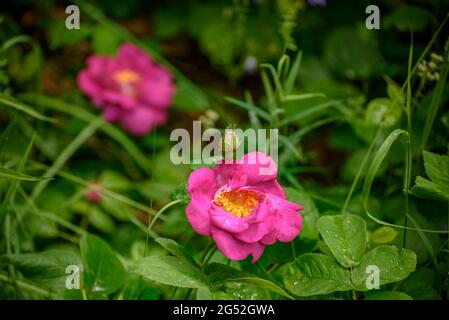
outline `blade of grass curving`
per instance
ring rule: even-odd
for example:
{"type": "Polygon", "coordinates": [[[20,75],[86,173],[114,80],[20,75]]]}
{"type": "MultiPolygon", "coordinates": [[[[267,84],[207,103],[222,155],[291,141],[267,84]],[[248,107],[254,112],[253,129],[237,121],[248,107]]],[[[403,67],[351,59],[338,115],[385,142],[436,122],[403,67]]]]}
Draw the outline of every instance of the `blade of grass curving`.
{"type": "Polygon", "coordinates": [[[270,115],[270,119],[275,116],[276,107],[275,102],[276,104],[275,97],[275,93],[274,93],[272,85],[265,70],[261,69],[261,77],[267,99],[268,100],[267,104],[270,115]]]}
{"type": "MultiPolygon", "coordinates": [[[[4,231],[6,247],[6,252],[7,254],[11,254],[13,253],[11,243],[11,217],[10,212],[7,212],[5,218],[4,231]]],[[[12,283],[15,290],[16,296],[19,299],[23,299],[23,294],[19,286],[18,285],[16,277],[16,273],[14,265],[10,262],[8,265],[8,271],[11,278],[12,283]]]]}
{"type": "Polygon", "coordinates": [[[402,135],[408,135],[407,131],[400,129],[396,129],[391,132],[380,147],[372,160],[367,172],[364,183],[363,187],[362,196],[364,209],[368,217],[377,223],[381,225],[416,231],[420,230],[424,232],[433,233],[439,233],[444,234],[449,233],[449,231],[436,230],[422,229],[407,227],[390,223],[377,218],[370,213],[368,207],[368,202],[370,193],[374,179],[384,159],[388,153],[393,143],[402,135]]]}
{"type": "Polygon", "coordinates": [[[345,214],[351,198],[353,193],[354,192],[359,180],[362,173],[367,164],[368,160],[371,155],[374,148],[377,140],[381,131],[381,127],[379,125],[378,127],[375,134],[373,139],[362,161],[350,188],[341,211],[341,214],[345,214]]]}
{"type": "Polygon", "coordinates": [[[254,112],[256,115],[265,120],[268,121],[270,120],[270,116],[266,111],[255,105],[251,103],[245,102],[229,97],[225,97],[225,100],[250,112],[254,112]]]}
{"type": "MultiPolygon", "coordinates": [[[[9,205],[10,205],[13,200],[20,182],[20,180],[13,180],[11,183],[0,207],[0,224],[3,220],[3,218],[5,214],[5,211],[9,205]]],[[[17,172],[21,173],[22,172],[29,157],[34,141],[36,135],[34,134],[30,141],[24,154],[18,166],[17,171],[17,172]]]]}
{"type": "Polygon", "coordinates": [[[7,146],[12,134],[16,124],[17,116],[17,111],[14,111],[10,117],[9,123],[8,124],[6,128],[2,133],[0,137],[0,162],[2,162],[3,156],[7,146]]]}
{"type": "Polygon", "coordinates": [[[273,79],[275,86],[276,93],[277,93],[281,100],[283,99],[284,95],[284,91],[278,74],[276,70],[273,65],[269,64],[261,64],[260,66],[269,70],[273,79]]]}
{"type": "Polygon", "coordinates": [[[160,209],[154,216],[151,220],[151,222],[148,226],[148,232],[150,233],[155,223],[161,215],[164,212],[169,208],[175,205],[184,201],[183,199],[177,199],[167,204],[160,209]]]}
{"type": "MultiPolygon", "coordinates": [[[[38,134],[37,133],[36,138],[34,143],[40,153],[50,160],[53,161],[57,155],[51,146],[47,143],[43,137],[38,134]]],[[[30,138],[35,130],[32,124],[31,124],[22,117],[20,117],[16,120],[18,121],[18,126],[21,131],[25,137],[30,138]]]]}
{"type": "Polygon", "coordinates": [[[284,91],[286,95],[290,95],[294,87],[296,81],[298,77],[300,67],[302,59],[302,51],[299,51],[296,57],[285,83],[285,89],[284,91]]]}
{"type": "MultiPolygon", "coordinates": [[[[17,279],[17,285],[21,287],[21,288],[35,293],[50,299],[51,295],[51,292],[27,281],[17,279]]],[[[0,272],[0,281],[5,282],[10,282],[10,280],[8,276],[2,272],[0,272]]]]}
{"type": "MultiPolygon", "coordinates": [[[[28,94],[24,94],[19,96],[26,101],[34,101],[39,106],[47,108],[73,116],[89,123],[94,121],[100,117],[78,106],[72,105],[58,99],[49,97],[42,95],[28,94]]],[[[133,142],[129,137],[116,127],[104,121],[101,124],[99,129],[109,136],[124,148],[144,172],[148,173],[150,171],[151,165],[145,156],[133,142]]]]}
{"type": "Polygon", "coordinates": [[[329,101],[324,103],[313,106],[303,111],[296,113],[296,114],[286,118],[281,121],[280,121],[279,127],[285,126],[293,122],[301,119],[305,117],[310,116],[323,111],[324,110],[328,109],[336,105],[339,102],[336,100],[332,100],[334,101],[329,101]]]}
{"type": "MultiPolygon", "coordinates": [[[[85,127],[66,148],[62,151],[58,157],[53,163],[49,169],[45,172],[44,176],[53,177],[66,163],[81,146],[96,132],[99,127],[104,122],[100,117],[85,127]]],[[[43,180],[36,184],[32,192],[31,198],[35,200],[47,186],[50,180],[43,180]]]]}
{"type": "Polygon", "coordinates": [[[291,151],[295,156],[296,158],[300,159],[301,157],[301,156],[295,146],[289,139],[288,137],[281,135],[279,135],[279,142],[283,145],[285,145],[287,149],[291,151]]]}
{"type": "Polygon", "coordinates": [[[87,231],[62,218],[58,215],[54,213],[44,211],[39,209],[31,197],[27,195],[23,188],[19,186],[18,190],[20,194],[27,204],[31,210],[30,212],[40,217],[45,218],[72,231],[77,234],[81,236],[86,235],[87,231]]]}
{"type": "MultiPolygon", "coordinates": [[[[142,211],[150,215],[154,215],[155,211],[148,207],[142,204],[123,195],[107,189],[102,186],[102,194],[113,199],[128,205],[134,208],[142,211]]],[[[86,187],[86,188],[90,186],[91,182],[83,179],[70,173],[61,170],[55,174],[67,180],[82,186],[86,187]]],[[[42,169],[49,169],[50,167],[43,164],[32,162],[36,167],[42,169]]],[[[141,223],[139,227],[143,227],[144,230],[146,230],[146,226],[141,223]]],[[[163,217],[160,218],[163,220],[163,217]]]]}
{"type": "Polygon", "coordinates": [[[284,84],[285,83],[286,79],[288,76],[289,71],[290,67],[290,58],[288,55],[284,54],[279,60],[277,67],[277,73],[284,84]]]}
{"type": "MultiPolygon", "coordinates": [[[[248,117],[252,127],[256,129],[257,129],[261,128],[261,124],[257,114],[253,111],[248,111],[248,117]]],[[[251,94],[249,91],[245,91],[245,97],[246,103],[250,105],[250,107],[255,105],[254,104],[253,99],[251,94]]],[[[264,112],[266,111],[261,110],[264,112]]]]}
{"type": "Polygon", "coordinates": [[[289,95],[283,97],[282,102],[289,102],[300,101],[315,98],[326,98],[326,95],[323,93],[307,93],[303,94],[289,95]]]}
{"type": "Polygon", "coordinates": [[[27,181],[38,181],[48,179],[50,178],[42,177],[36,177],[25,174],[22,173],[8,168],[2,167],[0,167],[0,177],[3,177],[9,179],[27,181]]]}
{"type": "Polygon", "coordinates": [[[51,122],[55,122],[56,120],[52,118],[45,116],[40,113],[36,111],[31,107],[19,101],[0,92],[0,104],[5,105],[3,106],[11,107],[15,109],[25,113],[39,120],[44,121],[51,122]]]}
{"type": "Polygon", "coordinates": [[[289,140],[293,143],[298,143],[303,136],[308,133],[320,127],[333,122],[341,120],[341,117],[337,116],[332,116],[317,121],[297,131],[291,135],[289,136],[289,140]]]}
{"type": "Polygon", "coordinates": [[[17,35],[3,42],[2,46],[0,48],[0,52],[5,51],[14,46],[18,44],[25,44],[23,43],[29,44],[33,44],[34,39],[27,35],[17,35]]]}

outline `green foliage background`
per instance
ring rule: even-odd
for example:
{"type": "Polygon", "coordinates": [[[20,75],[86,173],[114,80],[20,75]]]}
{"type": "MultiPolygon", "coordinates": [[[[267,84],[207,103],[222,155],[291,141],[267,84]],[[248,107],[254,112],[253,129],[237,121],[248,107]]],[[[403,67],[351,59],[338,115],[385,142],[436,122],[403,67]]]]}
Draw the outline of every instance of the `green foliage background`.
{"type": "Polygon", "coordinates": [[[313,6],[302,0],[252,1],[167,1],[159,4],[143,1],[72,1],[81,8],[81,30],[65,29],[65,8],[71,2],[22,0],[0,6],[0,299],[429,299],[448,299],[449,137],[448,83],[449,45],[447,40],[449,1],[382,1],[380,30],[365,29],[365,8],[373,1],[329,1],[325,7],[313,6]],[[186,195],[185,184],[193,166],[170,164],[170,130],[181,127],[190,129],[192,121],[199,119],[208,127],[279,128],[279,180],[285,188],[288,200],[304,205],[302,232],[292,243],[280,243],[267,247],[259,262],[227,260],[208,239],[195,234],[185,217],[186,195]],[[177,89],[168,124],[139,139],[133,138],[117,127],[104,121],[78,89],[74,80],[89,54],[113,54],[122,42],[133,42],[173,71],[177,89]],[[80,266],[81,288],[72,290],[66,287],[68,265],[80,266]],[[374,265],[380,269],[380,289],[369,289],[367,267],[374,265]],[[89,203],[84,194],[94,189],[103,194],[100,203],[89,203]],[[248,59],[258,62],[257,70],[248,68],[248,59]]]}

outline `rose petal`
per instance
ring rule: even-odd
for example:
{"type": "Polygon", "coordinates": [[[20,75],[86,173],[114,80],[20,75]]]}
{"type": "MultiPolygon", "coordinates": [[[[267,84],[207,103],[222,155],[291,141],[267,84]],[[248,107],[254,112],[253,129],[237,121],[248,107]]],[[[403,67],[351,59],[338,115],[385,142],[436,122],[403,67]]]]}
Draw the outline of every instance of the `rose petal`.
{"type": "Polygon", "coordinates": [[[248,221],[249,225],[247,229],[239,233],[235,233],[236,238],[245,242],[251,243],[259,241],[265,236],[271,232],[273,228],[272,224],[274,220],[274,216],[269,205],[267,201],[263,201],[256,210],[257,210],[254,214],[252,219],[248,221]]]}
{"type": "Polygon", "coordinates": [[[254,190],[259,192],[263,194],[271,194],[286,199],[285,192],[276,179],[266,181],[260,182],[255,185],[250,187],[251,190],[254,190]]]}
{"type": "Polygon", "coordinates": [[[166,118],[165,114],[158,111],[143,107],[138,107],[133,110],[129,110],[123,113],[123,115],[120,121],[123,128],[127,130],[131,134],[138,136],[142,136],[149,132],[156,124],[161,124],[165,122],[166,118]]]}
{"type": "Polygon", "coordinates": [[[253,257],[252,261],[253,263],[259,259],[263,252],[264,246],[258,242],[252,243],[248,243],[241,241],[236,238],[231,234],[219,228],[212,227],[211,231],[212,237],[216,243],[218,248],[224,255],[230,259],[235,260],[244,260],[250,253],[253,257]]]}
{"type": "Polygon", "coordinates": [[[270,195],[267,200],[274,217],[272,224],[273,228],[271,232],[264,236],[261,240],[262,244],[270,245],[277,241],[286,242],[292,241],[299,233],[302,227],[302,219],[301,214],[297,212],[303,209],[303,207],[276,196],[270,195]]]}
{"type": "Polygon", "coordinates": [[[209,214],[210,202],[198,200],[199,199],[193,199],[186,208],[186,215],[189,222],[192,226],[195,231],[200,234],[206,236],[211,236],[210,229],[211,231],[210,215],[209,214]]]}
{"type": "Polygon", "coordinates": [[[214,204],[212,204],[210,208],[211,219],[213,224],[219,227],[224,230],[234,233],[239,233],[245,231],[249,226],[251,220],[255,218],[253,217],[240,218],[226,211],[222,208],[214,204]]]}
{"type": "Polygon", "coordinates": [[[215,181],[215,172],[208,168],[200,168],[193,171],[190,175],[188,181],[187,190],[191,198],[198,198],[202,197],[210,202],[212,201],[216,191],[217,187],[215,181]]]}
{"type": "Polygon", "coordinates": [[[261,152],[250,152],[244,156],[238,161],[241,172],[238,173],[247,175],[247,185],[253,186],[258,184],[262,182],[268,181],[276,178],[277,174],[277,166],[273,159],[269,156],[261,152]]]}

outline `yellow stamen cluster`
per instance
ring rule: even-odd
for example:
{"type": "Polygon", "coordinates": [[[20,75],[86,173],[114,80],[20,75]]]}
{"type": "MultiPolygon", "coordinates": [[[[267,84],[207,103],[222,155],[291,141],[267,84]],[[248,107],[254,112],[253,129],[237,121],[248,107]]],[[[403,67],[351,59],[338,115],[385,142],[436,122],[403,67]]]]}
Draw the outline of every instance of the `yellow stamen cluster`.
{"type": "Polygon", "coordinates": [[[243,218],[248,216],[256,209],[261,197],[256,191],[248,190],[239,190],[233,191],[221,192],[214,200],[216,204],[220,206],[225,210],[230,213],[240,218],[243,218]]]}
{"type": "Polygon", "coordinates": [[[139,81],[141,79],[140,78],[139,74],[129,69],[124,69],[117,72],[113,75],[113,79],[118,83],[121,84],[125,84],[139,81]]]}

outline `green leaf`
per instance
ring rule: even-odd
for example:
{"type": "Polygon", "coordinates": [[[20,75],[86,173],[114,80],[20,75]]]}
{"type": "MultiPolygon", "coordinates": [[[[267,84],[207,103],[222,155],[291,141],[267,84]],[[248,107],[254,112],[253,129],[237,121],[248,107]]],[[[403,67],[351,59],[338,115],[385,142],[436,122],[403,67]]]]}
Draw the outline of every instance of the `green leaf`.
{"type": "Polygon", "coordinates": [[[412,300],[414,299],[407,294],[403,292],[393,291],[381,291],[383,292],[378,292],[370,293],[366,295],[365,300],[412,300]]]}
{"type": "Polygon", "coordinates": [[[200,91],[193,88],[188,82],[182,81],[178,81],[177,84],[175,98],[173,102],[173,107],[179,110],[189,112],[201,111],[209,107],[209,103],[206,96],[200,91]]]}
{"type": "Polygon", "coordinates": [[[397,103],[393,103],[393,101],[387,98],[377,98],[369,102],[366,112],[365,116],[367,123],[377,126],[388,127],[392,127],[397,124],[400,120],[402,112],[401,105],[397,103]]]}
{"type": "Polygon", "coordinates": [[[386,226],[382,226],[373,232],[370,236],[370,242],[374,243],[375,244],[386,244],[392,242],[396,237],[398,233],[398,232],[393,229],[393,228],[386,226]]]}
{"type": "Polygon", "coordinates": [[[58,249],[50,249],[37,253],[15,254],[5,255],[0,258],[0,265],[4,263],[12,263],[16,268],[19,271],[28,279],[41,280],[52,278],[63,277],[67,277],[66,270],[67,266],[72,265],[77,265],[81,268],[81,260],[78,254],[74,250],[58,249]]]}
{"type": "Polygon", "coordinates": [[[242,277],[230,278],[226,279],[226,282],[231,282],[244,283],[253,284],[257,286],[259,288],[265,289],[272,292],[288,298],[293,300],[293,297],[292,297],[281,288],[279,286],[272,282],[265,279],[260,278],[252,276],[250,277],[242,277]]]}
{"type": "Polygon", "coordinates": [[[341,214],[343,215],[323,216],[318,221],[318,229],[322,237],[337,260],[341,265],[347,268],[350,268],[358,265],[365,251],[366,245],[366,239],[367,235],[366,230],[366,222],[361,218],[357,216],[349,214],[341,214]]]}
{"type": "Polygon", "coordinates": [[[91,224],[95,227],[101,231],[105,233],[110,234],[114,233],[115,229],[115,223],[113,219],[99,208],[100,207],[95,207],[88,208],[86,212],[85,212],[88,216],[88,218],[91,224]]]}
{"type": "Polygon", "coordinates": [[[137,275],[131,275],[123,288],[122,294],[124,300],[157,300],[160,298],[160,294],[153,284],[143,279],[137,275]]]}
{"type": "Polygon", "coordinates": [[[95,293],[101,293],[106,294],[114,292],[121,288],[125,280],[126,274],[124,267],[108,243],[96,236],[89,234],[87,234],[82,237],[80,244],[81,254],[85,268],[84,279],[85,285],[95,293]]]}
{"type": "Polygon", "coordinates": [[[283,280],[287,290],[298,296],[306,296],[327,294],[337,291],[346,291],[352,288],[350,275],[349,271],[343,268],[332,258],[325,255],[312,253],[308,253],[299,257],[296,261],[289,264],[283,276],[283,280]]]}
{"type": "Polygon", "coordinates": [[[429,268],[421,268],[411,274],[408,278],[401,282],[400,287],[397,289],[406,293],[412,297],[416,300],[440,300],[441,296],[434,287],[436,278],[436,274],[435,271],[429,268]]]}
{"type": "Polygon", "coordinates": [[[114,54],[117,50],[117,49],[121,42],[120,38],[116,37],[113,33],[110,32],[110,29],[102,25],[99,25],[94,28],[92,36],[92,43],[94,52],[100,54],[114,54]]]}
{"type": "Polygon", "coordinates": [[[425,170],[431,181],[420,176],[416,177],[415,186],[411,190],[412,194],[419,197],[436,199],[441,200],[449,200],[449,156],[445,155],[440,155],[426,151],[423,152],[425,170]]]}
{"type": "Polygon", "coordinates": [[[272,298],[269,292],[264,288],[254,284],[243,282],[226,282],[224,286],[225,287],[224,294],[219,292],[213,294],[213,299],[219,300],[223,299],[225,300],[229,299],[234,300],[268,300],[272,298]]]}
{"type": "Polygon", "coordinates": [[[131,271],[140,275],[150,280],[160,283],[177,287],[192,288],[200,288],[206,286],[205,282],[206,280],[206,275],[199,269],[183,259],[171,256],[154,255],[145,258],[135,263],[135,264],[131,269],[131,271]]]}
{"type": "Polygon", "coordinates": [[[300,233],[299,237],[303,238],[318,239],[318,234],[317,223],[319,216],[319,212],[314,202],[304,190],[299,190],[291,188],[285,188],[286,196],[289,201],[296,203],[304,207],[304,210],[300,211],[303,219],[303,228],[300,233]]]}
{"type": "Polygon", "coordinates": [[[377,74],[382,71],[383,65],[383,58],[374,40],[355,28],[344,27],[333,32],[325,42],[324,51],[324,55],[327,62],[332,70],[339,75],[351,79],[367,79],[371,76],[377,74]]]}
{"type": "Polygon", "coordinates": [[[428,25],[431,21],[432,16],[428,11],[419,7],[412,5],[402,5],[385,17],[384,21],[384,25],[388,28],[392,26],[396,28],[397,30],[405,32],[414,31],[423,31],[428,25]]]}
{"type": "Polygon", "coordinates": [[[194,259],[193,258],[180,244],[175,241],[171,239],[159,237],[159,238],[155,239],[155,241],[176,257],[185,259],[188,262],[195,266],[197,265],[194,259]]]}
{"type": "Polygon", "coordinates": [[[208,266],[208,271],[210,274],[208,278],[208,282],[209,286],[218,286],[229,283],[249,284],[257,286],[259,288],[267,290],[290,299],[294,299],[292,297],[275,283],[266,279],[260,278],[253,275],[247,272],[235,269],[231,267],[222,264],[214,263],[208,266]]]}
{"type": "Polygon", "coordinates": [[[0,266],[4,263],[10,263],[14,265],[15,269],[21,273],[25,278],[34,282],[40,287],[47,289],[51,293],[51,298],[60,299],[82,299],[80,290],[75,289],[71,290],[66,288],[66,280],[70,273],[66,272],[68,266],[75,266],[79,267],[79,271],[82,272],[83,266],[78,252],[72,249],[55,248],[36,253],[14,254],[7,255],[0,257],[0,266]]]}
{"type": "Polygon", "coordinates": [[[405,105],[405,97],[403,92],[398,84],[391,79],[387,77],[386,79],[387,85],[387,92],[388,96],[392,101],[393,103],[398,104],[401,106],[405,105]]]}
{"type": "Polygon", "coordinates": [[[404,248],[400,253],[397,247],[383,245],[377,247],[366,254],[362,259],[359,266],[354,269],[352,275],[352,280],[355,286],[358,291],[367,291],[366,282],[367,278],[372,273],[367,273],[367,266],[375,266],[379,268],[380,276],[380,285],[396,282],[405,279],[409,274],[415,270],[416,266],[416,254],[412,251],[404,248]]]}
{"type": "Polygon", "coordinates": [[[125,177],[114,171],[110,170],[106,170],[101,173],[101,174],[99,178],[99,184],[103,187],[109,190],[116,191],[126,191],[130,189],[131,187],[131,182],[125,177]]]}
{"type": "Polygon", "coordinates": [[[65,20],[55,20],[49,27],[49,45],[51,49],[55,49],[63,47],[69,47],[73,46],[79,42],[89,37],[92,31],[92,28],[87,22],[83,21],[81,29],[76,29],[68,30],[65,25],[65,20]]]}

